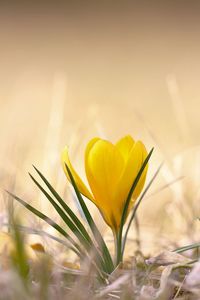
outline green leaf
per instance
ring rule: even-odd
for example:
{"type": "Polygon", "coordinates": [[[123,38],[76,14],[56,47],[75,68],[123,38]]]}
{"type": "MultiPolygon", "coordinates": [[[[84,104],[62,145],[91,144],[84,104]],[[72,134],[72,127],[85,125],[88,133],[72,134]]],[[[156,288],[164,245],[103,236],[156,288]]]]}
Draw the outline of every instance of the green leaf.
{"type": "Polygon", "coordinates": [[[63,208],[68,215],[77,227],[79,230],[90,243],[91,241],[91,239],[88,233],[83,225],[79,219],[70,208],[64,201],[52,186],[47,180],[43,174],[34,166],[33,166],[36,171],[44,182],[55,198],[58,202],[63,208]]]}
{"type": "Polygon", "coordinates": [[[162,163],[158,168],[157,170],[148,184],[142,194],[134,207],[132,211],[131,217],[128,223],[128,225],[123,239],[122,250],[122,256],[124,253],[125,247],[128,234],[130,227],[135,216],[138,208],[141,202],[149,189],[157,176],[162,166],[162,163]]]}
{"type": "Polygon", "coordinates": [[[65,166],[69,175],[71,182],[79,202],[84,214],[87,221],[89,225],[99,247],[102,251],[103,258],[104,258],[108,274],[109,273],[113,272],[114,268],[114,265],[109,251],[102,236],[93,220],[91,215],[83,199],[81,194],[78,189],[69,167],[65,164],[65,166]]]}
{"type": "Polygon", "coordinates": [[[14,241],[15,249],[11,256],[13,265],[17,270],[20,276],[23,280],[25,287],[28,288],[28,284],[27,286],[28,280],[29,266],[28,261],[28,257],[27,257],[24,245],[24,237],[17,226],[16,227],[15,222],[16,221],[12,220],[13,236],[14,241]]]}
{"type": "Polygon", "coordinates": [[[86,242],[84,236],[82,236],[82,235],[78,229],[74,224],[64,212],[60,207],[53,199],[44,189],[38,182],[31,174],[29,174],[31,178],[38,187],[49,201],[55,209],[61,218],[70,229],[76,236],[80,241],[84,243],[86,242]]]}
{"type": "Polygon", "coordinates": [[[122,237],[123,227],[125,223],[126,217],[128,212],[128,208],[131,200],[132,195],[136,187],[148,162],[151,156],[154,149],[155,148],[152,148],[145,160],[140,169],[132,185],[130,190],[126,201],[124,207],[122,214],[120,226],[119,231],[117,235],[117,262],[115,263],[119,264],[122,260],[123,258],[122,251],[122,237]]]}
{"type": "Polygon", "coordinates": [[[47,223],[52,227],[56,229],[59,233],[69,240],[69,241],[72,245],[68,247],[80,257],[82,257],[82,250],[78,244],[68,235],[66,231],[65,231],[56,223],[51,219],[26,202],[20,198],[8,191],[6,191],[7,193],[20,203],[26,208],[41,219],[45,221],[47,223]]]}
{"type": "MultiPolygon", "coordinates": [[[[21,231],[25,232],[26,234],[30,234],[35,235],[44,236],[53,240],[59,243],[64,246],[68,247],[68,248],[70,247],[70,243],[69,242],[59,238],[56,236],[52,235],[45,231],[41,230],[40,230],[26,226],[17,224],[15,224],[19,229],[21,231]]],[[[9,228],[14,226],[13,225],[9,223],[10,224],[5,224],[7,223],[3,224],[9,228]]]]}
{"type": "Polygon", "coordinates": [[[90,238],[89,242],[85,237],[79,230],[77,227],[70,219],[60,207],[52,198],[37,181],[31,174],[29,174],[31,178],[38,187],[50,202],[55,209],[58,213],[59,215],[65,223],[76,236],[81,244],[82,244],[88,253],[88,254],[92,254],[90,253],[93,252],[94,258],[97,264],[98,265],[102,267],[103,265],[102,259],[99,254],[95,246],[92,242],[90,238]]]}
{"type": "Polygon", "coordinates": [[[200,247],[200,243],[196,243],[192,244],[185,246],[177,248],[174,250],[173,251],[173,252],[180,253],[193,249],[198,248],[200,247]]]}

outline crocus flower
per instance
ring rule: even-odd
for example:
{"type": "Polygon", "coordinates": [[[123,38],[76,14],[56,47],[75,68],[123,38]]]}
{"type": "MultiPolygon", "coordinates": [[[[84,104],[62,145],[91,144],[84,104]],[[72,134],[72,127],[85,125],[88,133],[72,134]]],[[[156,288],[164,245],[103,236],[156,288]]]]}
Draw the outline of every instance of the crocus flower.
{"type": "MultiPolygon", "coordinates": [[[[147,151],[144,145],[140,140],[135,142],[131,136],[127,135],[114,144],[106,140],[98,138],[93,138],[88,144],[85,151],[85,170],[90,189],[86,186],[73,167],[70,161],[67,147],[64,148],[61,156],[63,168],[69,181],[70,179],[66,168],[66,164],[70,170],[78,188],[80,193],[92,201],[97,206],[103,217],[106,223],[110,226],[113,231],[117,232],[119,228],[123,209],[130,190],[133,183],[147,155],[147,151]]],[[[136,188],[133,193],[129,207],[129,211],[133,206],[143,187],[145,182],[147,170],[147,166],[146,166],[138,183],[136,188]]]]}

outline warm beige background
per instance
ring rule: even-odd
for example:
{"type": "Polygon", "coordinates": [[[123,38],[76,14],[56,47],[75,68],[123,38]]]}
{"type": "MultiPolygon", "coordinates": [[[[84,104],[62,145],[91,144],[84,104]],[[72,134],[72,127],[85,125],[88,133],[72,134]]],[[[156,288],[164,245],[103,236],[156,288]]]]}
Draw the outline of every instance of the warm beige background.
{"type": "MultiPolygon", "coordinates": [[[[1,187],[12,188],[31,199],[32,185],[27,175],[33,162],[49,175],[62,192],[65,180],[59,165],[59,152],[66,143],[70,145],[73,159],[82,171],[78,158],[83,158],[83,149],[88,139],[95,135],[99,135],[115,140],[127,133],[144,140],[148,148],[155,146],[156,150],[150,170],[150,175],[161,160],[165,159],[166,167],[154,189],[182,175],[186,176],[190,187],[190,197],[194,203],[198,203],[199,177],[199,152],[198,147],[200,135],[199,109],[200,93],[200,61],[199,57],[200,49],[200,1],[54,1],[40,2],[0,1],[0,132],[1,142],[0,153],[1,187]]],[[[169,210],[161,203],[174,201],[174,192],[179,204],[183,199],[182,191],[183,185],[174,187],[148,200],[144,206],[148,206],[147,226],[163,213],[171,218],[171,211],[175,211],[173,206],[169,210]]],[[[175,214],[175,223],[182,229],[183,225],[175,214]]],[[[184,188],[188,194],[188,185],[184,184],[184,188]]],[[[196,207],[195,216],[200,211],[196,207]]]]}

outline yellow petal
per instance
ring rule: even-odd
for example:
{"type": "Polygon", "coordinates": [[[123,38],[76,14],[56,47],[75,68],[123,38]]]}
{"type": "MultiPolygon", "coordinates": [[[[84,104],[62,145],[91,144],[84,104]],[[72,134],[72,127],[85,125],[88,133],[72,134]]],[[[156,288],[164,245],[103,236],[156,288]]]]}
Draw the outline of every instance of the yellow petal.
{"type": "Polygon", "coordinates": [[[116,227],[116,218],[119,218],[118,211],[115,201],[116,188],[120,177],[124,168],[124,161],[122,156],[118,148],[111,143],[107,141],[98,139],[99,140],[92,140],[88,145],[85,155],[85,165],[86,175],[91,189],[94,196],[94,202],[100,210],[107,224],[113,228],[116,227]]]}
{"type": "Polygon", "coordinates": [[[131,136],[129,135],[126,136],[119,140],[116,144],[116,146],[119,150],[125,161],[125,163],[128,159],[131,151],[135,143],[135,142],[131,136]]]}
{"type": "MultiPolygon", "coordinates": [[[[135,179],[147,155],[147,153],[145,147],[142,142],[138,141],[137,141],[132,148],[132,149],[129,155],[123,174],[121,178],[117,189],[119,206],[120,204],[123,205],[125,204],[121,202],[123,198],[124,200],[122,201],[126,201],[128,194],[135,179]]],[[[147,170],[147,166],[146,166],[134,192],[132,197],[133,199],[132,204],[132,206],[140,193],[144,185],[146,177],[147,170]]]]}
{"type": "MultiPolygon", "coordinates": [[[[133,194],[133,200],[135,201],[141,192],[144,186],[146,179],[146,177],[148,169],[148,164],[147,164],[142,174],[135,190],[133,194]]],[[[143,155],[142,159],[142,163],[140,167],[140,169],[145,160],[148,154],[144,145],[141,141],[140,144],[141,142],[142,151],[143,151],[142,155],[143,155]]]]}
{"type": "Polygon", "coordinates": [[[96,137],[92,139],[88,142],[88,143],[85,150],[85,167],[86,165],[86,161],[89,153],[91,149],[94,145],[96,142],[100,140],[100,138],[96,137]]]}
{"type": "Polygon", "coordinates": [[[69,181],[71,181],[70,180],[65,164],[69,167],[70,170],[78,188],[78,189],[80,192],[81,193],[89,199],[93,201],[93,197],[92,195],[81,179],[77,173],[74,169],[69,159],[68,149],[69,148],[65,147],[62,152],[61,157],[61,158],[63,169],[69,181]]]}

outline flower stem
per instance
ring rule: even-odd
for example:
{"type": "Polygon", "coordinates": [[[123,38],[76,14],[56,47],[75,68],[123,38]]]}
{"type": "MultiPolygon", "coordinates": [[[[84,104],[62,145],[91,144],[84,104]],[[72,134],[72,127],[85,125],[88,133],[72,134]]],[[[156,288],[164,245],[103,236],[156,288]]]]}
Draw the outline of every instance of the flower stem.
{"type": "Polygon", "coordinates": [[[114,262],[115,260],[115,266],[117,267],[121,260],[121,247],[122,245],[120,237],[119,232],[115,230],[113,230],[114,241],[115,247],[115,257],[114,262]]]}

